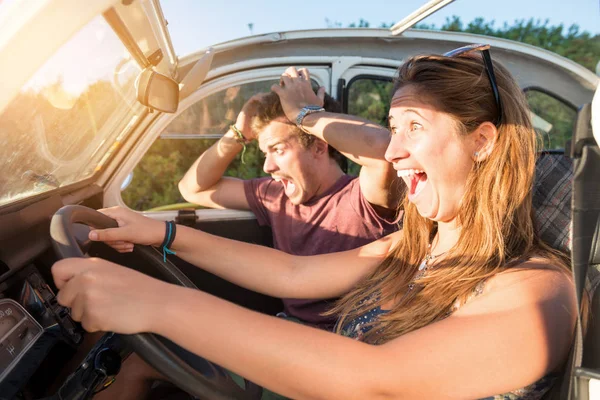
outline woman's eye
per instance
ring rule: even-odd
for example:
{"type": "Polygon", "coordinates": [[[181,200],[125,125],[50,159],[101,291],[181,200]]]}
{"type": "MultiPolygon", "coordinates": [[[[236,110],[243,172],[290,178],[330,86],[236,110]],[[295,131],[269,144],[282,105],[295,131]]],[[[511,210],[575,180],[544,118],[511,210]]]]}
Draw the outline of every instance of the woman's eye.
{"type": "Polygon", "coordinates": [[[422,125],[416,122],[412,122],[410,126],[410,130],[413,131],[422,129],[423,127],[422,125]]]}
{"type": "Polygon", "coordinates": [[[275,153],[278,155],[282,155],[283,153],[283,149],[275,149],[275,153]]]}

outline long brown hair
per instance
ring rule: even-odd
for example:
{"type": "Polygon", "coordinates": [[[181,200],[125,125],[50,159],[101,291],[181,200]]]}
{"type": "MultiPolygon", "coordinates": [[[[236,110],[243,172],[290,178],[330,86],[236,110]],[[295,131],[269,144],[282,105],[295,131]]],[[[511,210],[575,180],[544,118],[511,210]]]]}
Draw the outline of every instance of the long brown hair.
{"type": "MultiPolygon", "coordinates": [[[[340,332],[345,324],[375,307],[391,302],[396,305],[389,312],[380,315],[363,339],[372,343],[382,343],[446,317],[451,313],[456,305],[464,303],[482,282],[500,272],[535,255],[550,259],[558,267],[567,268],[564,256],[541,243],[535,232],[532,216],[532,189],[535,167],[537,138],[532,126],[526,100],[517,83],[503,66],[494,61],[494,67],[503,107],[496,143],[490,155],[483,161],[475,162],[467,181],[466,189],[457,218],[461,231],[457,243],[440,262],[423,277],[412,282],[436,232],[436,223],[421,216],[414,205],[405,199],[403,206],[405,210],[403,236],[377,269],[337,303],[331,313],[342,315],[336,330],[340,332]],[[413,290],[406,290],[410,282],[415,284],[413,290]]],[[[394,91],[409,86],[422,96],[421,100],[438,110],[452,116],[456,121],[460,135],[470,135],[482,122],[498,120],[498,110],[481,57],[475,56],[451,58],[433,55],[412,57],[400,67],[394,91]]]]}

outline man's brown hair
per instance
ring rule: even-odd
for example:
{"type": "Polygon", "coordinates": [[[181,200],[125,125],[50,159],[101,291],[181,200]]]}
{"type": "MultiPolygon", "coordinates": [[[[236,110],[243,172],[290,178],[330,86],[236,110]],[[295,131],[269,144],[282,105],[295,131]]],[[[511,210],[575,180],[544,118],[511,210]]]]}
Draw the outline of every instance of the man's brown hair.
{"type": "MultiPolygon", "coordinates": [[[[251,121],[252,129],[260,134],[272,121],[283,117],[290,126],[291,129],[296,133],[301,144],[305,148],[309,148],[317,138],[303,131],[296,126],[295,122],[289,121],[285,115],[281,103],[277,94],[272,91],[261,98],[258,105],[256,114],[251,121]]],[[[330,145],[328,145],[329,156],[335,160],[345,173],[347,171],[347,159],[338,151],[330,145]]],[[[326,111],[340,113],[341,109],[340,103],[326,93],[323,107],[326,111]]]]}

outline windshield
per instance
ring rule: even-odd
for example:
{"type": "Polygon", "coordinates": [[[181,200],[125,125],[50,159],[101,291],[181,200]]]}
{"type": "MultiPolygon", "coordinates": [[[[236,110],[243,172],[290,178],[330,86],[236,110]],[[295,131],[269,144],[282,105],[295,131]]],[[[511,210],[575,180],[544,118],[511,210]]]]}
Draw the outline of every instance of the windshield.
{"type": "Polygon", "coordinates": [[[124,125],[133,120],[132,108],[137,106],[133,82],[139,71],[137,64],[132,61],[130,55],[104,19],[98,16],[71,38],[37,71],[0,115],[0,159],[4,165],[0,180],[0,205],[86,179],[99,169],[108,149],[120,140],[118,136],[124,125]]]}

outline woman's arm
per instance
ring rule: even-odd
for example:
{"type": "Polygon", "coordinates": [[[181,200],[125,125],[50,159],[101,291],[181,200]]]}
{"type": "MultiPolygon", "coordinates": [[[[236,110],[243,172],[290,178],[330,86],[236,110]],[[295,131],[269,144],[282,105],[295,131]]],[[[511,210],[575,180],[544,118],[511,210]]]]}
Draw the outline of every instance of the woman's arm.
{"type": "Polygon", "coordinates": [[[153,332],[166,337],[185,348],[282,395],[298,399],[383,399],[446,398],[451,399],[480,398],[524,387],[559,367],[568,354],[577,313],[573,284],[564,273],[549,269],[516,271],[500,275],[490,280],[485,293],[466,305],[449,318],[404,335],[380,346],[373,346],[323,331],[251,311],[204,293],[171,285],[103,260],[93,259],[67,259],[54,264],[52,271],[57,286],[59,303],[72,309],[72,316],[89,331],[106,330],[120,333],[153,332]]]}
{"type": "Polygon", "coordinates": [[[398,338],[382,346],[373,346],[249,311],[205,294],[187,290],[176,300],[171,301],[166,315],[169,322],[157,320],[156,331],[177,343],[259,384],[291,398],[308,399],[354,398],[358,399],[421,398],[447,398],[452,399],[479,398],[506,392],[529,385],[560,366],[566,358],[570,347],[576,314],[576,305],[572,283],[564,273],[550,270],[530,270],[511,273],[492,279],[485,293],[466,305],[449,318],[398,338]],[[180,301],[193,305],[197,318],[190,318],[190,312],[180,307],[180,301]]]}
{"type": "Polygon", "coordinates": [[[295,256],[267,247],[245,243],[208,234],[188,227],[178,226],[177,235],[173,247],[179,257],[207,271],[245,288],[272,296],[286,298],[327,298],[338,297],[347,292],[382,262],[392,246],[400,238],[398,232],[356,249],[342,252],[311,256],[295,256]]]}
{"type": "MultiPolygon", "coordinates": [[[[399,238],[402,232],[395,233],[359,248],[349,251],[313,256],[295,256],[267,247],[245,243],[212,235],[184,226],[177,226],[176,237],[172,247],[180,258],[238,285],[270,296],[288,298],[328,298],[337,297],[349,291],[360,280],[380,264],[399,238]]],[[[165,233],[165,223],[147,218],[130,210],[117,207],[99,210],[119,222],[119,228],[96,230],[89,235],[92,240],[104,241],[121,251],[131,251],[134,243],[158,246],[162,243],[165,233]]]]}

